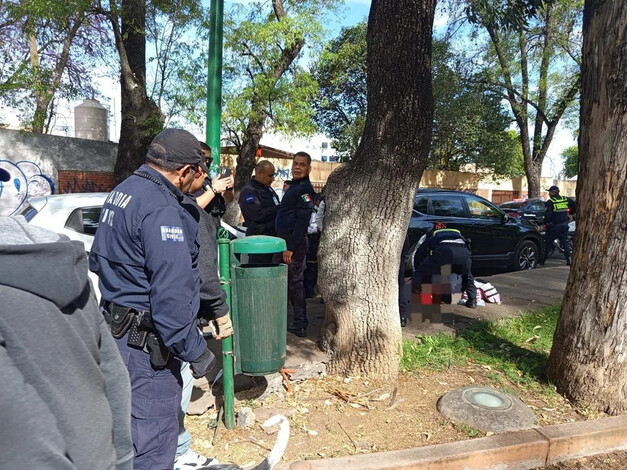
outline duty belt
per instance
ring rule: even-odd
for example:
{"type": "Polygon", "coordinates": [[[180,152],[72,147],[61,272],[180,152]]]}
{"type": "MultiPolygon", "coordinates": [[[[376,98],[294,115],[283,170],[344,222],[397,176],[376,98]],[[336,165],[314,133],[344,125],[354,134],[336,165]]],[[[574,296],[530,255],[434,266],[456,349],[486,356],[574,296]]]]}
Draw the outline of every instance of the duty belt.
{"type": "Polygon", "coordinates": [[[123,338],[128,332],[127,345],[142,350],[150,355],[150,361],[154,368],[164,368],[170,358],[170,353],[160,336],[153,322],[151,314],[149,310],[143,310],[139,311],[133,308],[124,306],[110,302],[102,302],[101,304],[106,323],[109,325],[113,337],[117,339],[123,338]]]}

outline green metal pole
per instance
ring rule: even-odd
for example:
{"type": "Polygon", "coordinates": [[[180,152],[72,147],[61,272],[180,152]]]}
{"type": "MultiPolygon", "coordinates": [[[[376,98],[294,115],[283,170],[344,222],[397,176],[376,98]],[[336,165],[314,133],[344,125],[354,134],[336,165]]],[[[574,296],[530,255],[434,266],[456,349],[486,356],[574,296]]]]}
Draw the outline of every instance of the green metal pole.
{"type": "MultiPolygon", "coordinates": [[[[222,340],[223,377],[224,393],[225,425],[227,429],[233,429],[235,425],[234,406],[234,367],[233,344],[233,335],[222,340]]],[[[231,312],[231,289],[230,266],[230,241],[228,237],[228,232],[222,228],[218,232],[219,268],[220,281],[222,286],[226,293],[226,299],[231,312]]]]}
{"type": "MultiPolygon", "coordinates": [[[[206,141],[211,150],[213,160],[210,170],[212,178],[218,174],[220,164],[221,108],[222,74],[223,28],[223,15],[224,5],[223,0],[211,0],[210,23],[210,36],[207,93],[207,108],[206,141]]],[[[235,425],[234,408],[234,371],[233,338],[232,336],[222,340],[225,425],[227,429],[233,429],[235,425]]],[[[231,312],[230,255],[228,234],[222,229],[218,235],[220,281],[227,297],[227,304],[231,312]]]]}
{"type": "Polygon", "coordinates": [[[210,35],[207,92],[207,108],[206,141],[211,150],[213,161],[210,169],[212,178],[216,176],[219,170],[220,161],[221,109],[222,73],[223,35],[223,20],[224,0],[211,0],[210,21],[210,35]]]}

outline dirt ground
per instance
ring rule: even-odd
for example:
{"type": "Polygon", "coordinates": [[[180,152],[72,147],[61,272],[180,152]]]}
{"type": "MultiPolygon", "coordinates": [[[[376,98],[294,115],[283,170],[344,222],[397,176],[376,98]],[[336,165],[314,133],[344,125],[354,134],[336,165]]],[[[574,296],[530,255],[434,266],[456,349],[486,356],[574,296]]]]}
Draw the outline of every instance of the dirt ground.
{"type": "MultiPolygon", "coordinates": [[[[437,401],[443,394],[460,387],[474,385],[493,386],[518,397],[534,411],[540,426],[599,418],[605,415],[572,408],[569,402],[556,393],[549,395],[511,383],[504,375],[485,366],[469,363],[464,367],[452,368],[446,371],[401,374],[396,391],[389,385],[358,377],[328,377],[308,380],[292,386],[292,391],[272,395],[262,403],[254,399],[260,393],[254,389],[237,394],[236,410],[242,406],[252,407],[259,421],[251,428],[228,430],[221,424],[214,439],[217,414],[213,408],[201,416],[188,416],[186,423],[194,438],[193,447],[197,452],[246,467],[261,461],[272,447],[276,436],[267,434],[259,423],[276,412],[289,416],[291,428],[290,440],[284,459],[289,461],[326,458],[374,452],[387,451],[482,437],[486,434],[463,425],[456,425],[438,413],[436,406],[437,401]]],[[[627,452],[587,459],[578,466],[554,466],[550,469],[608,469],[627,468],[627,452]]]]}

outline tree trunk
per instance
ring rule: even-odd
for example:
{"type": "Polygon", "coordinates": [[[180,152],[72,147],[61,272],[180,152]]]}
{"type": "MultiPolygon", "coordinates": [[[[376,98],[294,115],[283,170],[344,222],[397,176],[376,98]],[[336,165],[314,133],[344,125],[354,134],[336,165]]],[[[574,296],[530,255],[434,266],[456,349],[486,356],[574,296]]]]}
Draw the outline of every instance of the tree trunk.
{"type": "Polygon", "coordinates": [[[528,185],[528,198],[536,198],[540,197],[541,187],[541,177],[542,163],[543,159],[537,160],[533,160],[529,159],[532,161],[525,165],[525,174],[527,179],[528,185]]]}
{"type": "Polygon", "coordinates": [[[364,133],[354,159],[331,174],[325,189],[325,222],[319,254],[320,272],[319,284],[326,304],[327,314],[323,343],[327,345],[331,355],[330,370],[335,373],[375,375],[381,378],[394,380],[398,374],[401,340],[401,332],[398,308],[398,275],[400,255],[417,186],[426,164],[430,146],[432,123],[431,42],[435,0],[400,0],[392,4],[383,0],[372,0],[367,37],[368,109],[364,133]]]}
{"type": "Polygon", "coordinates": [[[154,137],[163,127],[164,119],[163,115],[152,99],[146,94],[145,30],[146,0],[122,0],[122,22],[120,30],[115,12],[111,13],[116,42],[121,64],[121,128],[117,159],[114,170],[114,177],[117,184],[134,172],[145,160],[148,146],[154,137]]]}
{"type": "Polygon", "coordinates": [[[586,0],[584,12],[584,41],[583,50],[579,174],[577,193],[579,208],[574,260],[569,279],[549,361],[548,376],[556,384],[559,391],[574,401],[613,414],[625,413],[627,409],[627,251],[625,232],[627,220],[627,120],[627,3],[623,0],[586,0]]]}

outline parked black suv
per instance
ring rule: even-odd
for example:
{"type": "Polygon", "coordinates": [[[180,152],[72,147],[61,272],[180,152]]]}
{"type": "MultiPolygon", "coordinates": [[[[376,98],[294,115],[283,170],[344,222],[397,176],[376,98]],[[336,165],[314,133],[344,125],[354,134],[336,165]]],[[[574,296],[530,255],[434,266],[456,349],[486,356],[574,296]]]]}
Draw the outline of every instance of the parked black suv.
{"type": "Polygon", "coordinates": [[[541,199],[537,198],[533,198],[522,201],[511,201],[500,204],[499,208],[512,217],[517,218],[520,220],[525,220],[534,221],[538,224],[543,224],[545,211],[545,202],[541,199]]]}
{"type": "Polygon", "coordinates": [[[472,254],[473,267],[508,267],[515,270],[534,269],[543,255],[544,247],[543,237],[530,224],[517,222],[492,203],[474,194],[451,190],[419,189],[416,196],[409,227],[410,242],[412,247],[424,233],[430,229],[436,221],[444,221],[448,227],[457,229],[470,241],[472,254]]]}

